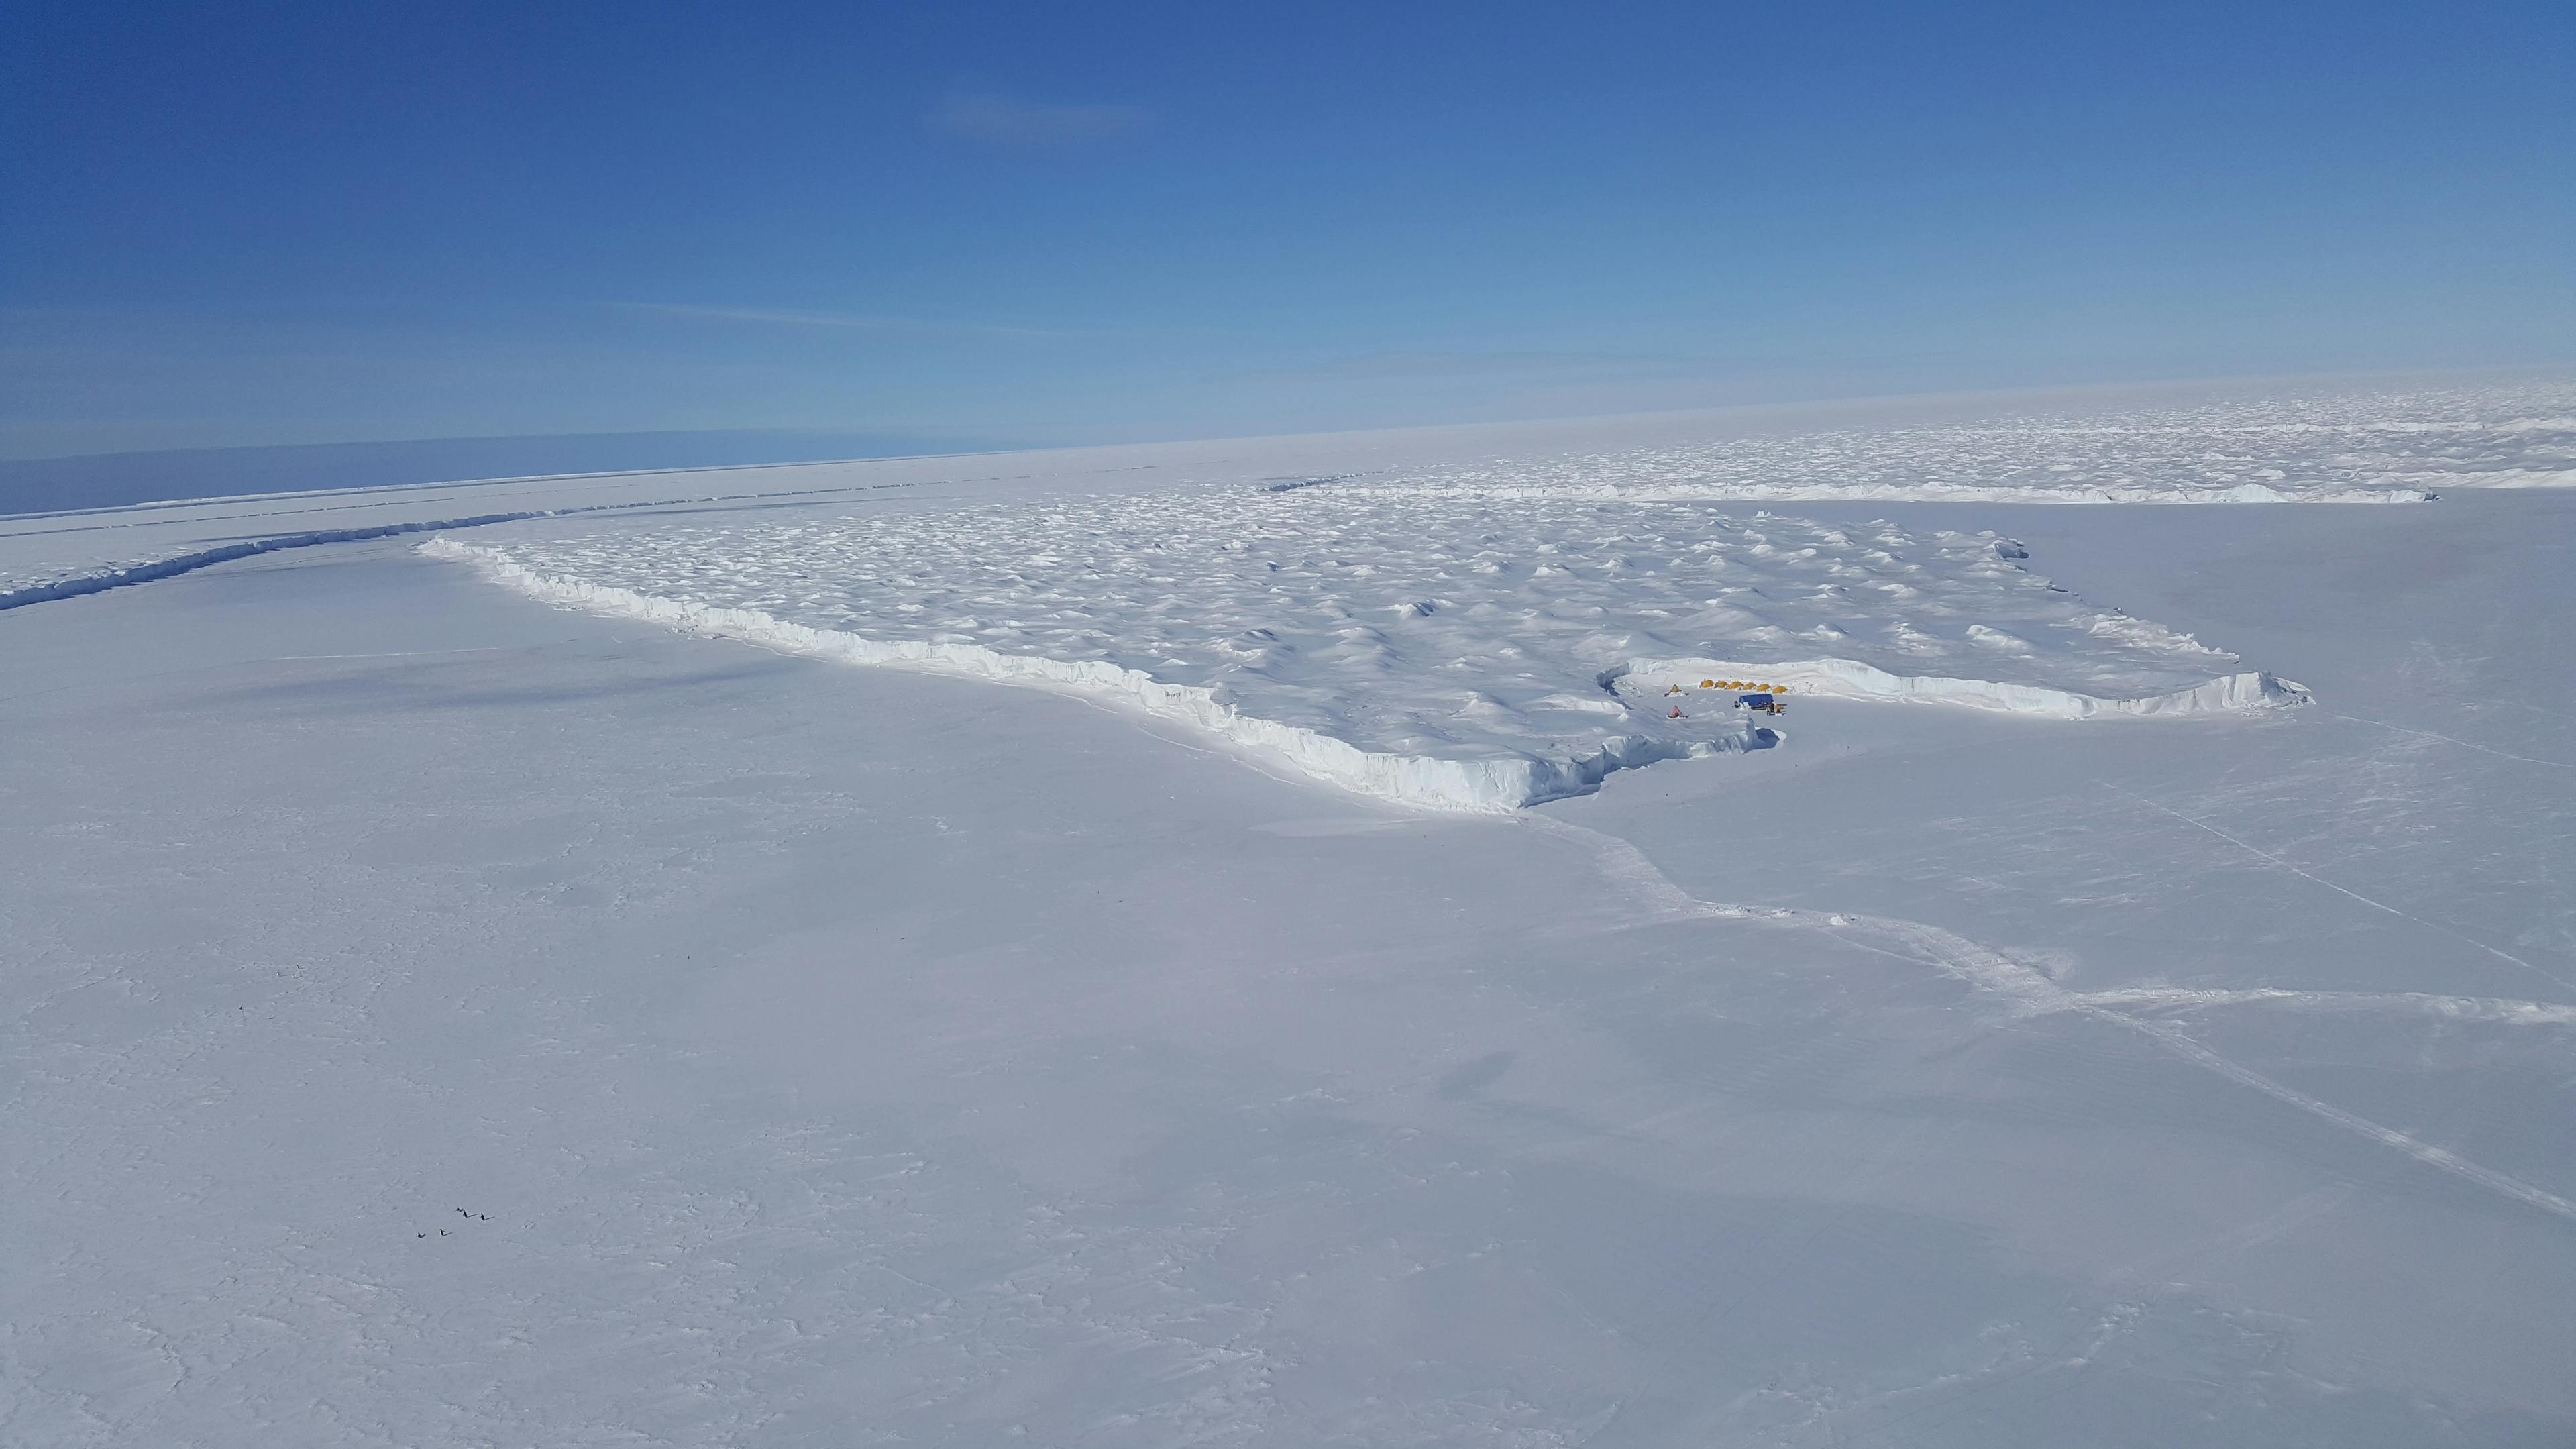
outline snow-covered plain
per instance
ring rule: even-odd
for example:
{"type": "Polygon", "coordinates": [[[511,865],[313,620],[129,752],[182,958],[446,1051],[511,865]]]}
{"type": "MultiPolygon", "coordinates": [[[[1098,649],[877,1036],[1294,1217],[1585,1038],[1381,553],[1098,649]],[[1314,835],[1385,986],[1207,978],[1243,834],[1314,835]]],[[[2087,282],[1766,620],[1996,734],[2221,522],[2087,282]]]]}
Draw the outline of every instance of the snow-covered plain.
{"type": "Polygon", "coordinates": [[[1549,459],[1448,465],[1386,485],[1435,495],[1498,498],[1611,497],[1635,499],[1975,501],[1993,503],[2132,503],[2417,502],[2442,489],[2576,487],[2576,391],[2561,381],[2229,398],[2182,406],[2120,408],[2069,416],[2010,415],[1962,421],[1742,436],[1576,452],[1549,459]]]}
{"type": "MultiPolygon", "coordinates": [[[[2443,484],[2418,507],[2165,508],[1462,495],[1379,484],[1505,453],[1542,478],[1617,424],[467,487],[5,521],[19,577],[320,532],[579,506],[598,512],[300,546],[0,611],[0,919],[10,1076],[0,1127],[0,1442],[60,1444],[2563,1444],[2576,1434],[2576,865],[2569,494],[2443,484]],[[1353,748],[1464,762],[1577,757],[1610,737],[1755,743],[1689,671],[1812,664],[1765,746],[1609,775],[1596,790],[1486,815],[1407,806],[1248,737],[1032,666],[1022,690],[898,645],[1121,670],[1353,748]],[[2304,682],[2307,704],[2139,717],[2032,706],[2267,673],[2304,682]],[[1860,671],[1985,684],[1982,709],[1871,698],[1860,671]]],[[[2444,468],[2548,471],[2449,431],[2444,468]]],[[[2241,446],[2294,479],[2316,452],[2297,430],[2241,446]]]]}
{"type": "Polygon", "coordinates": [[[1005,490],[1024,485],[1226,483],[1286,491],[1313,484],[1436,497],[1774,502],[1835,500],[2102,503],[2419,502],[2443,489],[2576,487],[2576,381],[2563,378],[2399,388],[2336,386],[2145,405],[2087,397],[1754,409],[1602,420],[748,468],[483,480],[416,487],[262,495],[0,518],[0,610],[283,547],[508,516],[618,512],[666,505],[789,505],[801,499],[875,499],[919,488],[1005,490]]]}

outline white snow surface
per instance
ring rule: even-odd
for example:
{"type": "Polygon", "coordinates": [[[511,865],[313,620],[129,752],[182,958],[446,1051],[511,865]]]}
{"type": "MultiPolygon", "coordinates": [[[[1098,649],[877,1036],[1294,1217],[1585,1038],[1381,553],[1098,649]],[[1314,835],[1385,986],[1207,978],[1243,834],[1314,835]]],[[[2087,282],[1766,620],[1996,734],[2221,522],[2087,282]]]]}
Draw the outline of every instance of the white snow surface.
{"type": "Polygon", "coordinates": [[[2416,503],[2451,489],[2576,487],[2576,378],[2471,385],[2335,386],[2179,403],[2050,396],[1833,404],[1366,433],[654,473],[482,480],[435,485],[199,500],[0,518],[0,611],[283,547],[347,539],[366,530],[417,531],[466,519],[841,498],[874,499],[921,489],[991,491],[1106,480],[1223,483],[1288,490],[1310,487],[1457,498],[1671,500],[1755,504],[1857,500],[2007,503],[2416,503]]]}
{"type": "MultiPolygon", "coordinates": [[[[0,520],[0,559],[35,570],[277,545],[0,611],[0,1445],[1378,1446],[2528,1446],[2576,1443],[2576,626],[2576,494],[2443,484],[2429,506],[2205,508],[1398,496],[1369,482],[1462,461],[1672,446],[1680,422],[1624,420],[1573,449],[1557,427],[464,486],[0,520]],[[1267,732],[1466,771],[1630,741],[1754,743],[1746,721],[1700,719],[1698,679],[1738,671],[1793,688],[1767,746],[1493,814],[1411,809],[1419,782],[1326,778],[1267,732]],[[1290,648],[1226,653],[1254,614],[1290,648]],[[461,530],[424,558],[441,520],[554,511],[461,530]]],[[[2441,464],[2550,471],[2468,438],[2441,464]]],[[[2246,445],[2289,474],[2307,433],[2246,445]]]]}
{"type": "Polygon", "coordinates": [[[2421,502],[2443,489],[2576,487],[2576,384],[2536,382],[2379,393],[2333,392],[2225,400],[2181,407],[2135,408],[2081,416],[2019,415],[1960,422],[1737,437],[1450,465],[1410,476],[1368,480],[1368,486],[1441,496],[1495,498],[1611,497],[1638,500],[1894,500],[1940,502],[2120,504],[2421,502]]]}
{"type": "Polygon", "coordinates": [[[1446,808],[1508,809],[1583,791],[1620,766],[1759,749],[1779,737],[1734,707],[1740,685],[1847,698],[1945,702],[2073,719],[2103,713],[2176,716],[2303,702],[2305,695],[2186,635],[2089,603],[2022,566],[2020,547],[1990,531],[1913,534],[1882,521],[1835,526],[1761,513],[1738,518],[1697,505],[1473,500],[1317,489],[1252,490],[1203,487],[660,529],[601,528],[477,546],[434,540],[440,556],[480,560],[505,582],[554,600],[851,659],[1091,689],[1277,753],[1306,772],[1373,795],[1446,808]]]}

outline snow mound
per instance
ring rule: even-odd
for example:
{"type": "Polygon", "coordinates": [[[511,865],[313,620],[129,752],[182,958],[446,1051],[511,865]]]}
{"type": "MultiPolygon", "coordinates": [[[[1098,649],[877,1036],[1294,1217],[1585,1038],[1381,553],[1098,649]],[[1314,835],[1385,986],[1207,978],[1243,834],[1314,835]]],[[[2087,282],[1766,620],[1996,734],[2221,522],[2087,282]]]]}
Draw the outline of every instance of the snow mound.
{"type": "Polygon", "coordinates": [[[1635,679],[1743,673],[1845,698],[1943,701],[2059,718],[2207,713],[2292,702],[2298,691],[2256,675],[2209,676],[2236,659],[2183,634],[2090,604],[2023,567],[2021,548],[1990,533],[1913,535],[1890,524],[1836,525],[1760,513],[1741,519],[1676,505],[1443,502],[1361,491],[1205,488],[876,511],[853,517],[565,532],[558,526],[490,548],[437,540],[426,552],[476,562],[505,583],[550,600],[826,657],[1078,690],[1187,722],[1360,793],[1443,809],[1500,810],[1588,790],[1617,768],[1761,748],[1783,738],[1715,700],[1641,695],[1635,679]]]}

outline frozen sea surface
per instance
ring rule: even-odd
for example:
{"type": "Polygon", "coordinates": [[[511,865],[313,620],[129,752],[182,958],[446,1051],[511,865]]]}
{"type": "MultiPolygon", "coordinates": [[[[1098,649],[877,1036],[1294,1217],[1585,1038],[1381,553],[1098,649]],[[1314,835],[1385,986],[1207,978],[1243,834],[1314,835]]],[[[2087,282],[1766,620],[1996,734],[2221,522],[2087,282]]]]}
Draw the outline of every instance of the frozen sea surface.
{"type": "MultiPolygon", "coordinates": [[[[141,554],[504,512],[616,506],[456,531],[458,548],[548,549],[758,603],[739,638],[690,637],[727,612],[639,594],[593,613],[547,606],[397,535],[269,550],[0,614],[0,1445],[1281,1445],[2557,1446],[2576,1441],[2576,627],[2576,494],[2472,487],[2419,507],[2032,507],[1994,503],[1414,498],[1325,483],[1565,447],[1485,431],[420,490],[9,520],[8,559],[62,562],[106,536],[141,554]],[[803,657],[908,602],[1041,660],[1080,641],[1291,708],[1294,688],[1396,739],[1444,661],[1503,679],[1587,668],[1593,635],[1679,652],[1738,635],[1748,673],[1787,670],[1820,620],[1852,660],[2117,694],[2252,665],[2313,685],[2307,708],[2088,724],[2025,709],[1907,708],[1800,687],[1772,745],[1492,816],[1412,810],[1278,770],[1162,718],[1059,694],[803,657]],[[1116,547],[989,551],[1052,514],[1104,522],[1116,547]],[[1258,606],[1290,626],[1267,675],[1215,649],[1258,606]],[[1406,667],[1341,644],[1356,624],[1406,667]]],[[[1634,668],[1594,708],[1697,708],[1634,668]]]]}
{"type": "Polygon", "coordinates": [[[2576,378],[2478,385],[2336,386],[2155,404],[2066,395],[1820,405],[1350,434],[656,473],[497,479],[411,487],[206,499],[0,519],[0,610],[290,546],[378,531],[409,532],[466,519],[901,496],[914,490],[1004,492],[1117,482],[1325,488],[1484,499],[1669,499],[1755,504],[1844,500],[2096,503],[2416,502],[2447,489],[2576,487],[2576,378]]]}

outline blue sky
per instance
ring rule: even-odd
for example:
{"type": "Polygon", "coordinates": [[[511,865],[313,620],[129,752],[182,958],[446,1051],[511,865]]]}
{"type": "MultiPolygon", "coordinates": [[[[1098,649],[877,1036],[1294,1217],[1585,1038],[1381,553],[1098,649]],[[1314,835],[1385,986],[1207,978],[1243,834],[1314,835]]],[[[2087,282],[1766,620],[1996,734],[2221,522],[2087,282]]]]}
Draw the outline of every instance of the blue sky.
{"type": "Polygon", "coordinates": [[[1019,441],[1174,436],[2063,383],[2568,362],[2576,355],[2576,14],[2571,4],[1534,6],[161,5],[0,3],[0,457],[188,446],[655,429],[806,428],[1019,441]]]}

